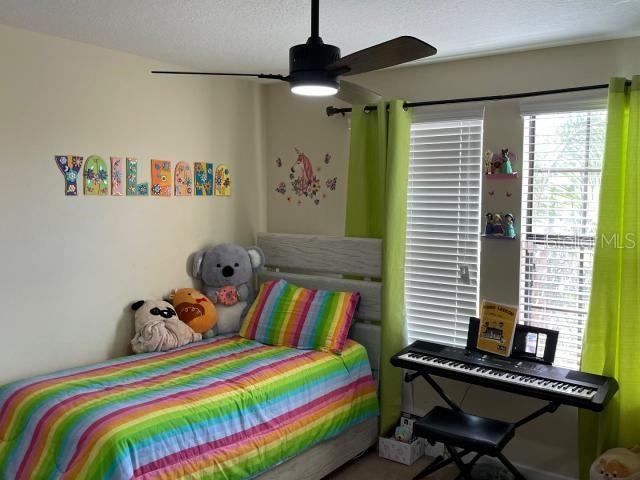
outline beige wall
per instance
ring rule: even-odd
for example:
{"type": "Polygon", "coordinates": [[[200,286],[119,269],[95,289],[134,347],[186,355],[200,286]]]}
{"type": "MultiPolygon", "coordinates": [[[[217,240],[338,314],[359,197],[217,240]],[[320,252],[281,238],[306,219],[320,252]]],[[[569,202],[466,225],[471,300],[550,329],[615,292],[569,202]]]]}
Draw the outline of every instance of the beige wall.
{"type": "Polygon", "coordinates": [[[297,233],[314,233],[342,235],[344,227],[346,196],[346,172],[348,159],[349,137],[347,119],[335,117],[329,120],[323,108],[327,106],[326,99],[308,98],[302,101],[292,95],[287,87],[267,87],[269,93],[266,98],[267,152],[267,188],[268,230],[274,232],[297,233]],[[297,196],[292,190],[289,177],[290,170],[297,158],[296,148],[303,152],[313,163],[316,175],[321,181],[321,190],[318,206],[310,199],[297,196]],[[336,189],[332,191],[326,188],[326,179],[337,177],[336,189]],[[277,193],[276,188],[280,182],[285,182],[287,189],[285,194],[277,193]],[[328,165],[323,160],[328,152],[332,157],[328,165]],[[279,157],[283,165],[279,168],[276,162],[279,157]],[[322,193],[326,194],[326,198],[322,198],[322,193]]]}
{"type": "MultiPolygon", "coordinates": [[[[267,88],[267,127],[268,229],[273,232],[343,234],[348,149],[348,120],[340,116],[325,117],[324,107],[338,102],[296,98],[289,94],[285,86],[272,85],[267,88]],[[274,191],[274,183],[283,176],[275,164],[277,156],[293,161],[292,145],[300,146],[317,159],[330,150],[335,160],[330,174],[338,176],[339,189],[330,201],[316,206],[307,201],[299,206],[290,204],[274,191]]],[[[640,71],[640,38],[628,39],[455,61],[379,72],[352,79],[383,94],[385,98],[401,98],[412,101],[491,95],[607,82],[610,76],[629,76],[640,71]]],[[[515,461],[562,475],[575,476],[577,471],[576,443],[577,413],[575,409],[563,408],[558,412],[524,428],[507,451],[515,461]]],[[[515,242],[499,242],[485,239],[482,244],[480,297],[513,304],[518,303],[519,245],[515,242]]],[[[522,150],[522,124],[518,100],[486,103],[484,131],[484,147],[495,150],[507,146],[521,158],[522,150]]],[[[541,403],[536,401],[473,387],[464,403],[472,411],[513,420],[525,415],[541,403]]],[[[521,186],[518,182],[491,182],[483,186],[483,211],[512,211],[519,219],[521,186]],[[491,198],[487,190],[496,190],[491,198]],[[507,199],[506,190],[514,194],[507,199]]],[[[434,397],[424,385],[416,384],[416,410],[423,413],[433,405],[434,397]]],[[[446,382],[456,398],[461,398],[466,385],[446,382]]]]}
{"type": "Polygon", "coordinates": [[[3,63],[0,78],[0,290],[1,315],[0,384],[11,379],[105,359],[126,352],[131,335],[132,318],[126,307],[135,299],[160,297],[175,287],[191,285],[186,269],[188,254],[202,247],[224,241],[252,244],[256,232],[265,228],[263,111],[261,87],[246,81],[151,76],[152,67],[167,67],[158,62],[74,42],[0,26],[0,57],[3,63]],[[54,154],[90,155],[139,157],[140,181],[149,180],[149,158],[191,162],[229,163],[234,184],[232,198],[206,197],[156,198],[63,196],[64,179],[54,163],[54,154]]]}

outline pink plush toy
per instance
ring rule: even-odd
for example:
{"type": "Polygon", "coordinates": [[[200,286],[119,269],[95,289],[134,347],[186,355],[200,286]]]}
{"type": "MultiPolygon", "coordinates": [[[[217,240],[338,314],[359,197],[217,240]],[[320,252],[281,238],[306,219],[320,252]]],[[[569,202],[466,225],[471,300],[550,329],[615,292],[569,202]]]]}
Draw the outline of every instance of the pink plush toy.
{"type": "Polygon", "coordinates": [[[226,306],[230,306],[234,305],[239,301],[237,289],[233,286],[226,286],[219,289],[217,293],[217,298],[219,303],[226,306]]]}

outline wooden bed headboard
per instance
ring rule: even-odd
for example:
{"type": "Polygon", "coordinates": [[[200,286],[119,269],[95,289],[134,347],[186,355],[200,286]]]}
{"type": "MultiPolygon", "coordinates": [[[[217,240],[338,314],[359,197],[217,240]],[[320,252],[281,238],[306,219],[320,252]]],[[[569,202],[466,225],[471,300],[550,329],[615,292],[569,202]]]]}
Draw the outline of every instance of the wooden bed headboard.
{"type": "Polygon", "coordinates": [[[374,376],[377,380],[380,361],[381,278],[382,243],[380,239],[270,233],[258,233],[258,245],[264,252],[266,259],[265,268],[258,275],[259,282],[278,279],[283,279],[300,286],[307,288],[340,291],[360,291],[361,298],[356,321],[351,327],[349,336],[363,345],[367,350],[374,376]],[[353,276],[363,280],[348,279],[343,276],[353,276]]]}

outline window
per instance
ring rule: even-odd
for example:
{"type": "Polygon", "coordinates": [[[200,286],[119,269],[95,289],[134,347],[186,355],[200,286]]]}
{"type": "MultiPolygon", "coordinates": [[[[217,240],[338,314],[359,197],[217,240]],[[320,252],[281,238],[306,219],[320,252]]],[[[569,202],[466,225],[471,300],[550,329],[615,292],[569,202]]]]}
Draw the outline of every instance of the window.
{"type": "Polygon", "coordinates": [[[408,191],[405,284],[405,306],[409,342],[419,339],[460,346],[466,344],[468,317],[476,315],[478,306],[478,289],[481,173],[482,155],[482,110],[464,118],[416,121],[411,128],[410,158],[408,191]]]}
{"type": "Polygon", "coordinates": [[[599,189],[605,133],[606,111],[602,109],[532,114],[524,115],[524,137],[520,283],[520,322],[527,324],[560,331],[555,364],[574,369],[579,367],[583,335],[589,303],[597,218],[599,189]]]}

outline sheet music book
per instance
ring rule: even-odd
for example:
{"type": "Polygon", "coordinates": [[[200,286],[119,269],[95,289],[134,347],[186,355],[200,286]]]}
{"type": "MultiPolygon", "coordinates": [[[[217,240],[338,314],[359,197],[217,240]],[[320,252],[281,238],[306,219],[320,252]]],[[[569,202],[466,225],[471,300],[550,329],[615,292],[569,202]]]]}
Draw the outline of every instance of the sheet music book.
{"type": "Polygon", "coordinates": [[[484,351],[498,355],[508,357],[511,353],[517,321],[517,307],[497,303],[485,300],[483,300],[480,315],[480,325],[478,333],[477,348],[484,351]]]}

